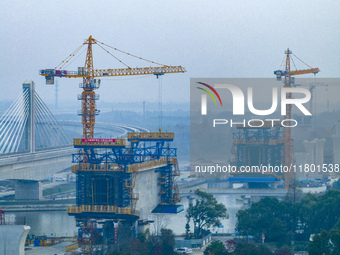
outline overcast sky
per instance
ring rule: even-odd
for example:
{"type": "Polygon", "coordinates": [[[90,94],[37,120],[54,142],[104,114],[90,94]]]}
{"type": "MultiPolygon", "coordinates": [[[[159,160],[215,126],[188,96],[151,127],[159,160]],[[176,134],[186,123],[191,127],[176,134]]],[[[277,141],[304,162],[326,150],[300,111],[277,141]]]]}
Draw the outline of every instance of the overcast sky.
{"type": "MultiPolygon", "coordinates": [[[[320,68],[319,77],[339,77],[340,57],[340,1],[285,1],[261,0],[237,1],[239,0],[207,1],[198,0],[146,1],[139,0],[131,1],[54,1],[0,0],[1,61],[0,78],[0,100],[14,100],[21,90],[21,84],[27,79],[34,80],[38,93],[46,102],[54,102],[54,88],[45,84],[45,79],[39,75],[39,69],[53,68],[57,65],[79,46],[91,35],[96,39],[117,48],[166,65],[182,65],[189,71],[184,74],[168,74],[163,77],[163,101],[189,102],[189,93],[190,77],[273,77],[273,71],[279,68],[284,56],[284,50],[288,47],[300,58],[311,66],[320,68]]],[[[101,95],[101,100],[109,102],[134,101],[158,101],[158,81],[154,76],[134,77],[102,79],[101,88],[95,92],[101,95]]],[[[61,100],[77,100],[76,96],[82,92],[78,85],[82,79],[65,79],[60,79],[59,96],[61,100]]],[[[123,66],[113,58],[97,47],[94,53],[94,68],[119,68],[123,66]]],[[[67,66],[66,70],[77,70],[77,66],[84,66],[85,51],[80,51],[80,56],[67,66]]],[[[116,54],[130,66],[150,66],[150,63],[136,62],[131,58],[116,54]]],[[[296,60],[297,69],[306,69],[305,65],[296,60]]]]}

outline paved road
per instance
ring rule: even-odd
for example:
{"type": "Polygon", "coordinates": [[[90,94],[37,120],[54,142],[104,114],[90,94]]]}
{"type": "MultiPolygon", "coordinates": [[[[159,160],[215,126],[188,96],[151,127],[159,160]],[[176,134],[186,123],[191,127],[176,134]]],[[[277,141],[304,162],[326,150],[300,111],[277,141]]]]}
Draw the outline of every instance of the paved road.
{"type": "Polygon", "coordinates": [[[69,242],[62,242],[60,243],[52,246],[38,247],[25,247],[28,249],[25,251],[25,255],[62,255],[66,254],[66,246],[72,244],[69,242]]]}

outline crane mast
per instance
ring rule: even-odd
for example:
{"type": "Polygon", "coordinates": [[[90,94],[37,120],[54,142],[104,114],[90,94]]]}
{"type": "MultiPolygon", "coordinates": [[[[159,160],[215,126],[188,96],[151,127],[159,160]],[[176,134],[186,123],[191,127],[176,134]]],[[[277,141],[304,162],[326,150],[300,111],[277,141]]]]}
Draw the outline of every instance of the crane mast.
{"type": "MultiPolygon", "coordinates": [[[[290,166],[292,163],[293,146],[291,132],[291,128],[285,126],[284,131],[284,162],[285,166],[290,166]]],[[[290,54],[289,47],[286,52],[286,63],[285,70],[287,74],[288,75],[285,75],[284,87],[292,87],[291,79],[290,64],[290,54]]],[[[288,118],[288,125],[291,126],[291,121],[290,123],[292,105],[287,103],[286,108],[286,114],[283,119],[287,120],[288,118]]],[[[286,182],[286,185],[290,185],[291,181],[292,178],[291,173],[287,172],[284,177],[286,182]]],[[[292,93],[288,93],[286,98],[291,99],[292,97],[292,93]]]]}
{"type": "Polygon", "coordinates": [[[94,138],[94,129],[96,110],[96,100],[94,91],[95,87],[93,67],[93,58],[92,49],[93,39],[91,35],[88,40],[84,43],[88,45],[85,63],[85,70],[89,75],[89,77],[83,77],[83,91],[81,97],[82,112],[81,112],[83,128],[83,139],[90,138],[94,138]]]}
{"type": "MultiPolygon", "coordinates": [[[[284,87],[292,87],[295,79],[291,76],[297,75],[308,74],[313,73],[314,75],[320,71],[319,68],[313,68],[308,65],[309,69],[295,70],[291,71],[291,57],[292,51],[288,48],[285,52],[285,70],[279,70],[273,71],[277,78],[277,80],[281,80],[281,77],[284,76],[284,87]]],[[[284,164],[290,168],[293,162],[293,145],[292,138],[291,127],[292,108],[292,104],[286,104],[286,114],[284,118],[288,124],[288,127],[284,127],[284,164]]],[[[290,187],[292,183],[292,173],[289,171],[284,174],[285,184],[286,188],[290,187]]],[[[288,93],[286,96],[288,100],[292,98],[292,93],[288,93]]]]}

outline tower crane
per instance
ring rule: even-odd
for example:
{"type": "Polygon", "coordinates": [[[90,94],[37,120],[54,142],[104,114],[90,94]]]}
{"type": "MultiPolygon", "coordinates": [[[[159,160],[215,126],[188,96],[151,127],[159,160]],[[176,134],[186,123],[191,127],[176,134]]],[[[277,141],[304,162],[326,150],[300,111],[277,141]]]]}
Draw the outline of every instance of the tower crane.
{"type": "MultiPolygon", "coordinates": [[[[294,75],[312,74],[316,75],[320,71],[319,68],[313,68],[304,62],[295,55],[288,48],[285,52],[285,58],[283,62],[285,65],[283,70],[277,70],[273,72],[276,76],[277,80],[281,80],[284,75],[284,87],[291,87],[294,82],[294,75]],[[292,58],[291,57],[293,54],[296,58],[309,67],[309,69],[291,70],[291,59],[295,67],[296,67],[292,58]]],[[[292,163],[293,150],[293,146],[291,132],[291,127],[284,127],[284,165],[290,167],[292,163]]],[[[290,187],[292,180],[292,173],[289,171],[284,174],[285,183],[285,187],[288,188],[290,187]]],[[[286,114],[284,118],[289,123],[288,126],[290,126],[291,114],[292,107],[289,103],[286,106],[286,114]]],[[[292,93],[288,93],[286,98],[291,99],[292,97],[292,93]]]]}
{"type": "Polygon", "coordinates": [[[96,79],[99,77],[124,76],[133,75],[144,75],[153,74],[157,76],[167,73],[182,73],[186,72],[185,68],[181,66],[171,66],[159,64],[159,63],[142,58],[110,46],[97,40],[90,36],[87,40],[56,67],[53,69],[48,69],[40,70],[40,75],[44,76],[46,80],[46,84],[54,84],[54,77],[83,78],[83,82],[79,86],[84,89],[82,93],[78,98],[81,102],[82,107],[80,115],[82,116],[83,132],[83,138],[85,139],[94,137],[94,132],[95,116],[99,114],[99,112],[96,108],[95,100],[99,98],[95,93],[94,90],[100,88],[100,79],[96,79]],[[94,69],[92,47],[95,43],[97,45],[121,63],[124,64],[127,68],[111,69],[94,69]],[[107,48],[110,48],[121,53],[146,61],[159,66],[149,67],[138,67],[132,68],[116,57],[116,56],[109,52],[107,48]],[[62,69],[80,50],[85,45],[87,45],[87,53],[84,67],[78,67],[78,71],[70,71],[62,69]]]}

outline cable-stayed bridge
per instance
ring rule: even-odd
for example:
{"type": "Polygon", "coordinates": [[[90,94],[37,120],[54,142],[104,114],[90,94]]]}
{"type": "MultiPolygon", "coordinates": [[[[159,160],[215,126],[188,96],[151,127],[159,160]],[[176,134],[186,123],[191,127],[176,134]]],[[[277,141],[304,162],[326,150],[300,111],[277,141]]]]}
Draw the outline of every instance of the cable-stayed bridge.
{"type": "MultiPolygon", "coordinates": [[[[73,148],[72,140],[63,127],[81,128],[81,123],[73,121],[57,121],[35,90],[35,85],[33,81],[26,81],[23,85],[22,93],[18,97],[0,118],[0,180],[16,180],[16,199],[37,199],[41,198],[42,190],[40,181],[66,169],[71,167],[72,157],[72,153],[76,153],[76,149],[73,148]]],[[[106,133],[112,134],[113,133],[125,136],[127,131],[139,132],[140,130],[147,131],[140,128],[106,123],[98,123],[98,130],[106,130],[106,133]]]]}
{"type": "Polygon", "coordinates": [[[40,150],[60,147],[71,146],[72,142],[71,138],[65,131],[36,92],[34,82],[30,81],[26,81],[23,85],[23,92],[12,104],[1,118],[0,121],[0,154],[3,154],[19,152],[34,152],[40,150]]]}
{"type": "Polygon", "coordinates": [[[39,199],[42,195],[42,186],[40,181],[54,174],[69,168],[71,164],[71,154],[75,151],[72,147],[72,140],[47,107],[35,90],[35,85],[33,81],[27,81],[22,84],[23,91],[7,110],[0,119],[0,180],[16,180],[16,199],[39,199]]]}

